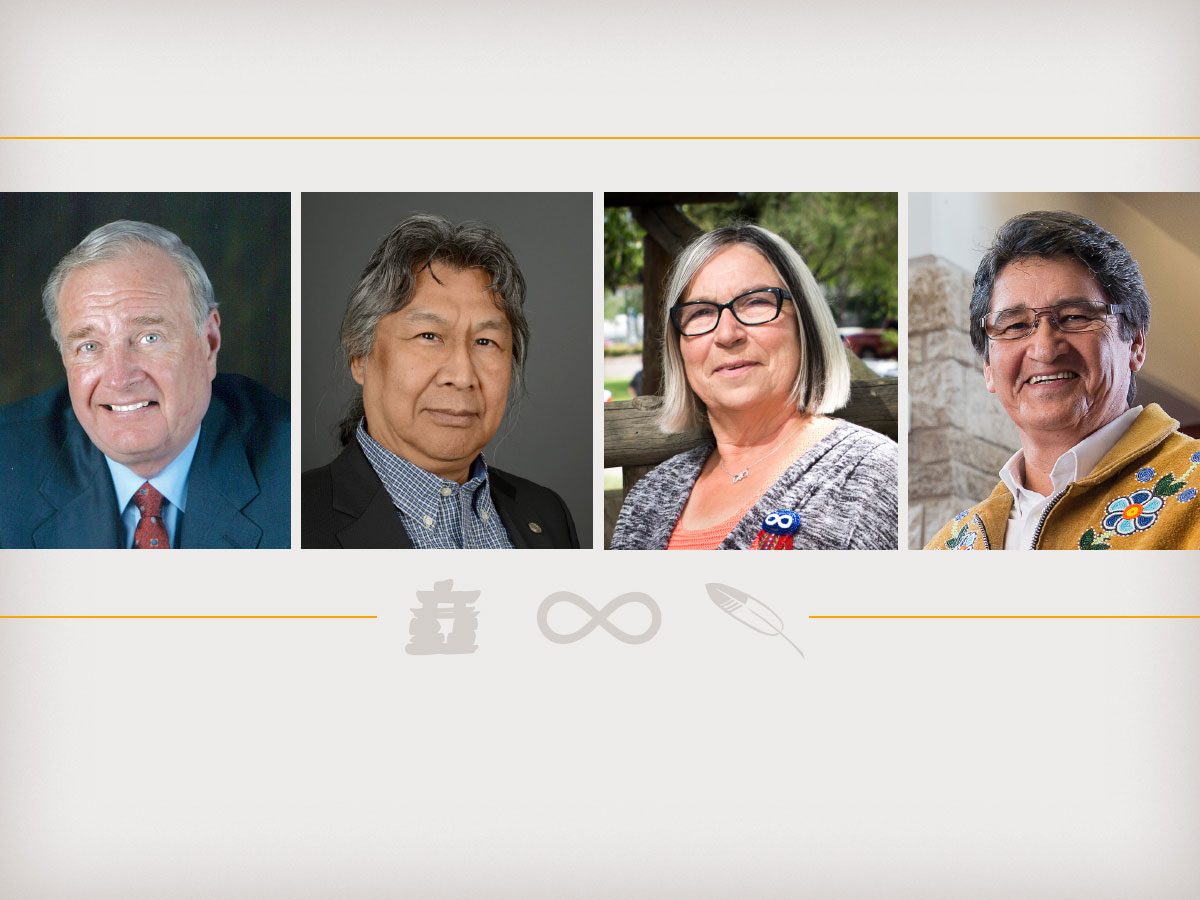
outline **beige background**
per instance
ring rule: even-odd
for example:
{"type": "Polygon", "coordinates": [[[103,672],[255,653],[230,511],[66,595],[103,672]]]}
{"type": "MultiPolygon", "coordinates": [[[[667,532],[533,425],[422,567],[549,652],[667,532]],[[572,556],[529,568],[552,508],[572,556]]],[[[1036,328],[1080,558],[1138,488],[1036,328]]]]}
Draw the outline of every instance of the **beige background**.
{"type": "MultiPolygon", "coordinates": [[[[0,552],[0,612],[376,612],[379,620],[278,622],[0,621],[0,896],[36,900],[491,898],[913,898],[1193,899],[1200,894],[1200,632],[1197,620],[809,621],[808,613],[1196,612],[1197,554],[1030,554],[1017,570],[1004,554],[841,554],[387,553],[290,551],[184,553],[138,561],[154,587],[136,590],[118,552],[0,552]],[[660,635],[644,646],[621,645],[599,630],[574,646],[550,645],[535,629],[536,606],[554,590],[574,590],[598,606],[628,589],[650,592],[664,610],[660,635]],[[454,659],[404,654],[414,594],[445,578],[481,590],[479,652],[454,659]],[[743,627],[706,599],[705,582],[730,583],[772,604],[809,658],[743,627]]],[[[552,4],[272,4],[220,1],[207,7],[18,3],[7,3],[0,38],[0,101],[6,133],[668,133],[1200,133],[1196,5],[1172,0],[1145,14],[1123,2],[963,4],[552,4]]],[[[851,190],[899,190],[904,223],[907,190],[1200,190],[1200,143],[833,142],[41,143],[0,142],[0,177],[6,190],[851,190]]],[[[594,468],[600,492],[600,292],[596,285],[594,468]]],[[[300,315],[293,324],[293,384],[299,384],[300,315]]]]}

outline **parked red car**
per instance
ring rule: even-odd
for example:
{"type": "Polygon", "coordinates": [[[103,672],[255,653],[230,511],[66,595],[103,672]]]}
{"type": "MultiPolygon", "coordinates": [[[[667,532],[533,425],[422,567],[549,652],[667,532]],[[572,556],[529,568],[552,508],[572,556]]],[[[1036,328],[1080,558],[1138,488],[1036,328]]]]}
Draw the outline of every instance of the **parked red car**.
{"type": "Polygon", "coordinates": [[[861,359],[876,358],[896,358],[898,353],[898,342],[895,337],[899,323],[895,320],[887,320],[883,328],[839,327],[839,333],[847,347],[861,359]]]}

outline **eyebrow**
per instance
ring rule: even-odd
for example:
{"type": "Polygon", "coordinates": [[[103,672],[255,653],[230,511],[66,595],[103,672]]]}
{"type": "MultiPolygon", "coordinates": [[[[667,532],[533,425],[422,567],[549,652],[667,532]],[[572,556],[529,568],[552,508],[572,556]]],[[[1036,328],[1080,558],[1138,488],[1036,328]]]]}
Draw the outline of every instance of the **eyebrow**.
{"type": "MultiPolygon", "coordinates": [[[[765,290],[769,288],[787,290],[787,288],[781,285],[776,285],[760,284],[739,291],[728,299],[732,300],[750,293],[765,290]]],[[[716,303],[723,302],[710,297],[690,297],[679,302],[709,302],[716,303]]]]}
{"type": "MultiPolygon", "coordinates": [[[[160,326],[166,323],[165,317],[154,315],[140,315],[130,319],[128,324],[138,327],[160,326]]],[[[65,340],[72,341],[92,336],[98,331],[93,324],[87,324],[72,330],[66,335],[65,340]]]]}
{"type": "MultiPolygon", "coordinates": [[[[451,324],[447,319],[433,312],[420,310],[415,310],[404,315],[411,324],[421,324],[426,323],[442,327],[447,327],[451,324]]],[[[475,324],[473,327],[475,331],[496,330],[508,332],[511,328],[506,318],[491,318],[475,324]]]]}
{"type": "Polygon", "coordinates": [[[443,317],[432,312],[417,310],[405,311],[405,318],[412,323],[428,323],[441,326],[447,326],[450,322],[443,317]]]}
{"type": "Polygon", "coordinates": [[[501,318],[499,319],[488,319],[481,322],[476,325],[476,331],[494,330],[503,331],[507,332],[511,330],[510,326],[506,319],[501,318]]]}
{"type": "Polygon", "coordinates": [[[1107,303],[1108,301],[1097,300],[1084,296],[1063,298],[1044,306],[1034,306],[1025,301],[1006,307],[996,308],[991,311],[996,312],[1019,309],[1045,309],[1054,308],[1063,305],[1077,303],[1107,303]]]}
{"type": "Polygon", "coordinates": [[[96,329],[91,325],[87,325],[82,327],[74,329],[67,334],[65,339],[69,341],[73,341],[93,335],[96,329]]]}

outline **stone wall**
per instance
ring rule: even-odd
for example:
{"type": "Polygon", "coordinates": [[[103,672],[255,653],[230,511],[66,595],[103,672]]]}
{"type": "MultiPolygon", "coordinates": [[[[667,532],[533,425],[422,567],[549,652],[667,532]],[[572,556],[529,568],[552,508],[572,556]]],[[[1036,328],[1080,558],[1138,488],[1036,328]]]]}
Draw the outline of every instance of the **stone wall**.
{"type": "Polygon", "coordinates": [[[953,515],[985,498],[998,482],[997,472],[1019,445],[1018,434],[1004,410],[984,386],[981,363],[970,344],[968,321],[972,274],[938,256],[923,256],[909,261],[909,385],[910,407],[909,460],[909,548],[920,549],[953,515]]]}

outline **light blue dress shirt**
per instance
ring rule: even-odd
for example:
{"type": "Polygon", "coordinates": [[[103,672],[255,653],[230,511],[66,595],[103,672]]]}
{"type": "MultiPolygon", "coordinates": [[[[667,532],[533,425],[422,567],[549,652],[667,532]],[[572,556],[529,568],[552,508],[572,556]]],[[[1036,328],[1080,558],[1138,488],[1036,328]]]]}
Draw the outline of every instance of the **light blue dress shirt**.
{"type": "Polygon", "coordinates": [[[487,467],[482,455],[477,456],[470,469],[468,481],[461,485],[452,480],[444,479],[392,453],[370,437],[363,418],[357,428],[357,441],[391,498],[406,532],[416,549],[512,549],[512,543],[492,499],[487,467]]]}
{"type": "Polygon", "coordinates": [[[200,433],[199,429],[182,452],[154,477],[147,479],[105,456],[113,483],[125,533],[125,549],[131,548],[140,514],[132,499],[136,490],[147,481],[164,497],[162,516],[171,548],[177,547],[176,536],[180,514],[186,511],[188,476],[197,447],[200,433]]]}

